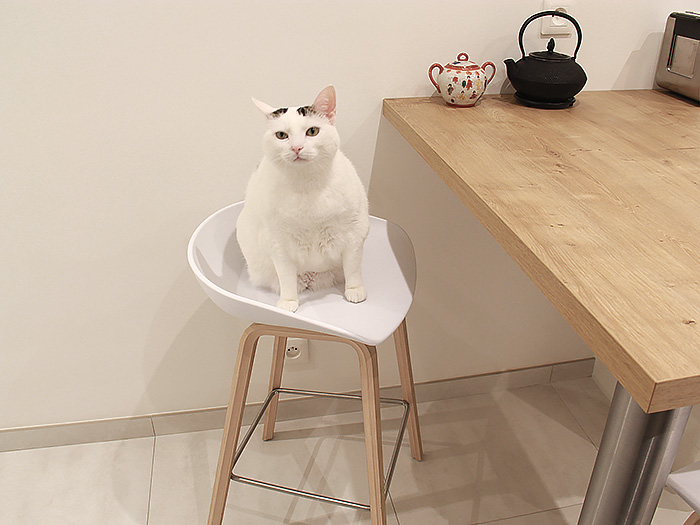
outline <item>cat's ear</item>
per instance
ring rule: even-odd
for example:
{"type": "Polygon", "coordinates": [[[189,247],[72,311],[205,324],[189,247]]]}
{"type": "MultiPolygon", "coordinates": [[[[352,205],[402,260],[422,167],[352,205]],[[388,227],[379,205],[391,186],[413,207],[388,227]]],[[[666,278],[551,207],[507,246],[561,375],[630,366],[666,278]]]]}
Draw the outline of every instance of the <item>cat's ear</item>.
{"type": "Polygon", "coordinates": [[[336,113],[336,93],[335,88],[331,85],[323,89],[318,95],[313,104],[315,111],[327,117],[333,125],[335,123],[336,113]]]}
{"type": "Polygon", "coordinates": [[[272,107],[267,104],[258,100],[253,97],[252,96],[252,101],[260,110],[266,117],[270,117],[270,116],[275,110],[276,109],[272,107]]]}

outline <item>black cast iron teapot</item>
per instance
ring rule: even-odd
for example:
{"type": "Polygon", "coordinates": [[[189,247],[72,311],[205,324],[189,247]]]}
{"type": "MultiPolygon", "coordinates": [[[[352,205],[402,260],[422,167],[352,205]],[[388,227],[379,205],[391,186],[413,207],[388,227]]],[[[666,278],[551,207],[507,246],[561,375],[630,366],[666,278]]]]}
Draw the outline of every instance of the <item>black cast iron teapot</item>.
{"type": "Polygon", "coordinates": [[[519,35],[519,42],[522,58],[516,62],[512,59],[506,59],[505,63],[509,80],[516,90],[516,98],[525,104],[530,106],[546,108],[565,108],[571,106],[575,101],[574,95],[581,91],[587,80],[584,70],[575,60],[581,44],[582,35],[580,26],[572,16],[558,11],[544,11],[535,14],[528,18],[521,27],[519,35]],[[534,20],[546,16],[559,16],[571,21],[576,29],[578,38],[573,57],[554,51],[555,42],[553,38],[548,42],[547,51],[532,52],[526,57],[523,44],[523,37],[526,27],[534,20]]]}

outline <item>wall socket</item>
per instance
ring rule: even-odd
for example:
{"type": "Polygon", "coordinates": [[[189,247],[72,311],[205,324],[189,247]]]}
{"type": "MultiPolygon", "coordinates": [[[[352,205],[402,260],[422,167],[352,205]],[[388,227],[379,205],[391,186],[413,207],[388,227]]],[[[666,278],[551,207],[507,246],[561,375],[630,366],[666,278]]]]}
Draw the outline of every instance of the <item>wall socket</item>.
{"type": "Polygon", "coordinates": [[[291,365],[301,364],[309,362],[309,347],[307,339],[299,338],[288,338],[287,340],[285,354],[285,360],[286,364],[291,365]]]}
{"type": "MultiPolygon", "coordinates": [[[[541,23],[540,32],[541,36],[571,36],[575,30],[571,22],[561,17],[551,16],[541,17],[541,23]]],[[[556,11],[571,15],[574,4],[573,0],[544,0],[543,5],[543,10],[550,11],[556,11]]]]}

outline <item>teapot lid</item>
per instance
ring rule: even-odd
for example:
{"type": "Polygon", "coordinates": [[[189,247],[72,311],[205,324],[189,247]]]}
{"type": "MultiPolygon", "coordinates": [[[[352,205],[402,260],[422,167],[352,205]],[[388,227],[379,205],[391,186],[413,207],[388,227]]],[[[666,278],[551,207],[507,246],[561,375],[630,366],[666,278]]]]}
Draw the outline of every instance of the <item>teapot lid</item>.
{"type": "Polygon", "coordinates": [[[572,57],[568,55],[560,53],[554,51],[555,43],[554,37],[550,39],[547,45],[547,51],[532,52],[528,56],[539,60],[563,62],[572,59],[572,57]]]}
{"type": "Polygon", "coordinates": [[[469,60],[467,53],[460,53],[457,57],[456,61],[446,64],[444,67],[449,70],[464,71],[468,71],[482,69],[479,65],[469,60]]]}

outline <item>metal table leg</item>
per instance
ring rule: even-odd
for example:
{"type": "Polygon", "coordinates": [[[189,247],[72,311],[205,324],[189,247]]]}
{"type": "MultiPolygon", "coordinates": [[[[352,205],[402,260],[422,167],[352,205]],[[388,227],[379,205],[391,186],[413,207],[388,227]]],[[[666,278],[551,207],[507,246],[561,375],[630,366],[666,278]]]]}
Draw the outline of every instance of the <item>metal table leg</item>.
{"type": "Polygon", "coordinates": [[[691,407],[650,414],[645,413],[622,386],[618,383],[616,387],[602,440],[578,523],[580,525],[649,525],[652,519],[676,454],[690,413],[691,407]]]}

